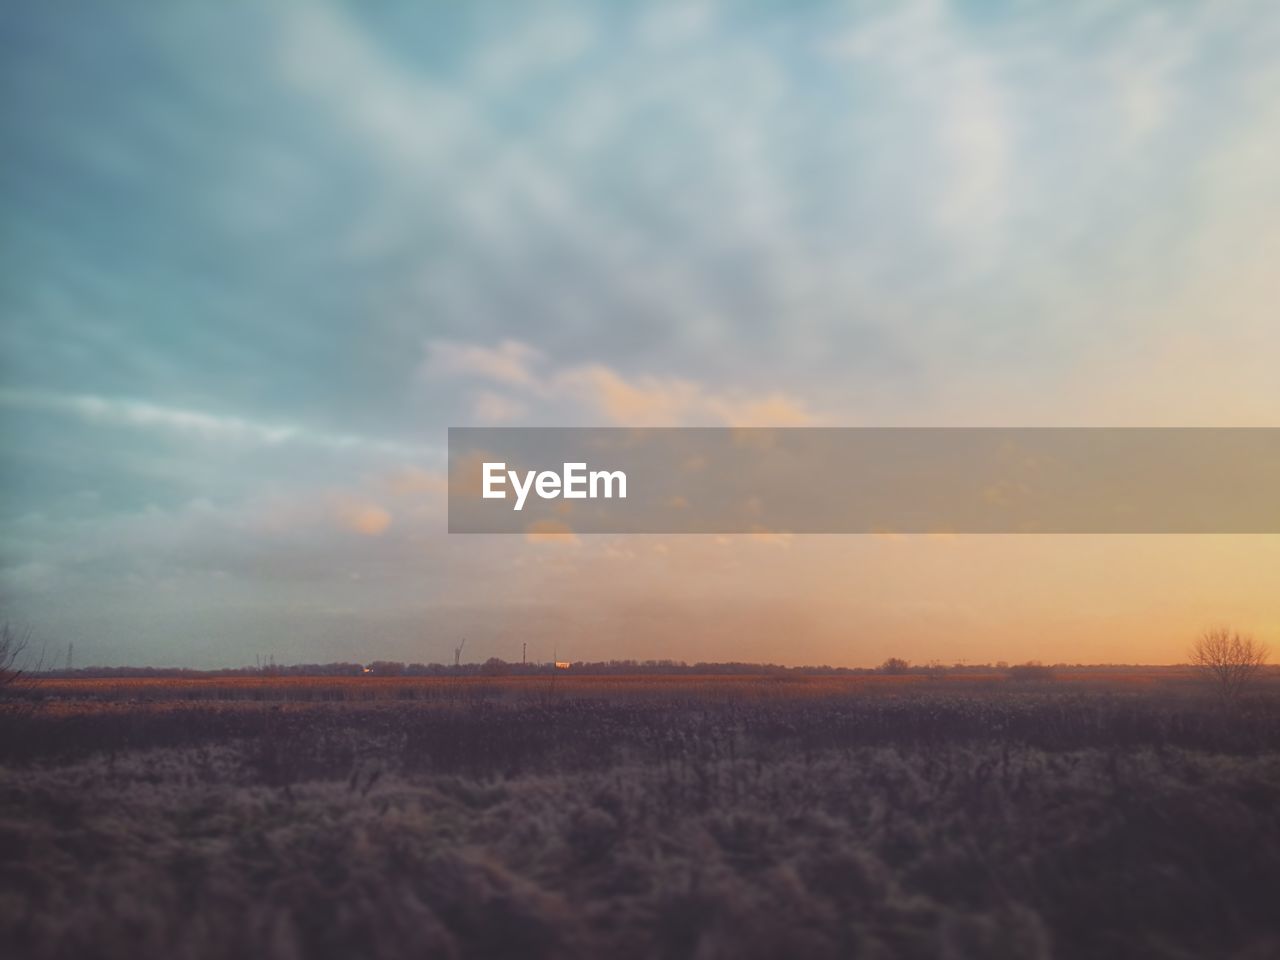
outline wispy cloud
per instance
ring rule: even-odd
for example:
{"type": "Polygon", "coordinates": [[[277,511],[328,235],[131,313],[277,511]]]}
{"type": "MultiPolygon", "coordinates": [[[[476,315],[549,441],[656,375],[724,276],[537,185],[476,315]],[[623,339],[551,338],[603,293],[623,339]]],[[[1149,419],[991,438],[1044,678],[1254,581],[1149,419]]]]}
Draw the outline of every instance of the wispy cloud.
{"type": "Polygon", "coordinates": [[[529,386],[534,383],[533,365],[539,361],[540,353],[529,345],[515,340],[506,339],[494,347],[449,341],[433,341],[428,344],[423,370],[426,375],[436,374],[453,375],[461,374],[472,375],[506,385],[529,386]]]}
{"type": "Polygon", "coordinates": [[[252,446],[274,446],[290,444],[319,447],[336,451],[370,452],[408,458],[440,458],[441,448],[409,444],[387,439],[319,430],[307,427],[269,422],[135,400],[84,394],[64,394],[38,391],[0,390],[0,405],[21,409],[51,412],[71,416],[91,424],[168,432],[197,440],[252,446]]]}

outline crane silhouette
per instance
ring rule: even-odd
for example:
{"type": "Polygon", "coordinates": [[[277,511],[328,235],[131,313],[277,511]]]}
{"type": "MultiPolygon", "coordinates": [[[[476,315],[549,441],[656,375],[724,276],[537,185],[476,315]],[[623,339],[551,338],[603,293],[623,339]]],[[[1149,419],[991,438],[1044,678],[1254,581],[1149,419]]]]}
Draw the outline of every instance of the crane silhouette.
{"type": "Polygon", "coordinates": [[[455,649],[455,668],[460,667],[460,658],[466,643],[466,638],[464,637],[455,649]]]}

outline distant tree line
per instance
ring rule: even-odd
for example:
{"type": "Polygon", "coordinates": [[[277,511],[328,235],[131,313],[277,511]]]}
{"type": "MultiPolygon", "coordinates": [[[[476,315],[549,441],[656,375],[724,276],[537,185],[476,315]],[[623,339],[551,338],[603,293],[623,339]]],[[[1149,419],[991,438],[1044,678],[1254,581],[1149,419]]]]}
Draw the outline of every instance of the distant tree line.
{"type": "MultiPolygon", "coordinates": [[[[570,669],[573,674],[601,676],[616,675],[814,676],[854,676],[881,675],[926,677],[1004,674],[1019,680],[1052,680],[1057,672],[1103,672],[1130,669],[1183,669],[1132,665],[1039,664],[1035,662],[1011,665],[1003,660],[993,664],[940,663],[912,664],[903,658],[891,657],[877,667],[836,667],[825,665],[786,666],[743,662],[688,662],[669,659],[588,661],[574,661],[570,669]]],[[[195,679],[269,677],[478,677],[546,675],[555,672],[552,663],[516,663],[493,657],[483,662],[453,664],[377,660],[367,664],[351,662],[280,664],[271,662],[255,666],[203,670],[173,667],[92,666],[70,670],[35,670],[32,674],[49,678],[144,678],[195,679]]]]}

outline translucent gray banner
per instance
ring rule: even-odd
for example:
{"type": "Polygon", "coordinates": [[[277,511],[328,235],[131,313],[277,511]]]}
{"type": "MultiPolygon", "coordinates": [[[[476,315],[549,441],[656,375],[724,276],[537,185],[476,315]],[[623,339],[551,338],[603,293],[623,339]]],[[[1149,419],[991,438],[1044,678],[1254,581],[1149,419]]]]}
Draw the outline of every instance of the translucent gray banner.
{"type": "Polygon", "coordinates": [[[1280,533],[1280,429],[964,428],[662,428],[451,428],[449,432],[449,531],[459,533],[1280,533]]]}

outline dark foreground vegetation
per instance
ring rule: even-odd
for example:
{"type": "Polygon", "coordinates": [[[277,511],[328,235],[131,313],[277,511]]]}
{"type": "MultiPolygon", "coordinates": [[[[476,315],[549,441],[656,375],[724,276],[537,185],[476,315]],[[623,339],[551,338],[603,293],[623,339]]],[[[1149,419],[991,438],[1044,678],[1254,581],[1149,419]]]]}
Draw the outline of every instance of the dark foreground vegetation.
{"type": "Polygon", "coordinates": [[[838,687],[770,685],[763,679],[700,691],[648,678],[626,689],[567,681],[429,688],[372,699],[286,697],[273,685],[275,700],[195,698],[181,685],[126,698],[90,686],[35,688],[0,714],[0,954],[11,958],[594,957],[1263,958],[1280,956],[1280,696],[1265,688],[1227,704],[1189,686],[907,683],[838,687]]]}

